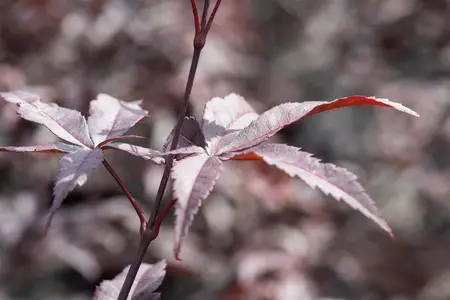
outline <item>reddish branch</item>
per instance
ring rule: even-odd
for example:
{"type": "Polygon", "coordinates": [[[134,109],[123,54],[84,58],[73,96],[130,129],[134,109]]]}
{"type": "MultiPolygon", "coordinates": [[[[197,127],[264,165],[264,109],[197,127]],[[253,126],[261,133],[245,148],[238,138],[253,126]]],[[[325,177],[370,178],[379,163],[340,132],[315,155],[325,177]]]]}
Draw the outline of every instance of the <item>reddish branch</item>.
{"type": "MultiPolygon", "coordinates": [[[[175,203],[175,200],[171,200],[162,210],[160,214],[158,214],[166,187],[169,179],[174,157],[167,157],[165,167],[150,218],[147,221],[145,230],[141,233],[141,238],[137,253],[129,269],[119,295],[118,300],[126,300],[146,252],[150,243],[158,236],[160,227],[163,220],[175,203]]],[[[200,19],[196,0],[191,0],[192,9],[194,18],[195,34],[193,42],[194,50],[191,62],[191,65],[185,89],[182,106],[179,112],[176,126],[175,126],[173,139],[169,150],[177,148],[183,122],[186,114],[200,56],[202,50],[206,42],[206,39],[222,0],[217,0],[212,12],[208,19],[208,13],[210,1],[205,0],[201,20],[200,19]]],[[[144,224],[141,219],[141,226],[144,224]]]]}
{"type": "Polygon", "coordinates": [[[136,212],[139,218],[140,222],[140,233],[142,234],[145,229],[147,225],[145,214],[139,204],[134,198],[126,187],[124,183],[108,162],[107,162],[105,158],[102,162],[105,167],[113,177],[121,188],[129,200],[136,212]]]}

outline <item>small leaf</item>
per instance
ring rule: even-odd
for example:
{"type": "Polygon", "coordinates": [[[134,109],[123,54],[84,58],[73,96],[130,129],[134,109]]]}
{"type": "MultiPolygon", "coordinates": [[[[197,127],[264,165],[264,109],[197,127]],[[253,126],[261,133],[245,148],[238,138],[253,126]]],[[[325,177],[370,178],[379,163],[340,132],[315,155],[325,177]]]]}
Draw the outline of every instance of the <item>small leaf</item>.
{"type": "MultiPolygon", "coordinates": [[[[140,267],[135,280],[131,288],[128,300],[146,300],[159,299],[160,295],[154,292],[162,283],[165,275],[166,263],[163,259],[154,265],[143,263],[140,267]]],[[[111,280],[104,280],[97,288],[93,300],[115,300],[117,299],[129,268],[129,265],[117,276],[111,280]]]]}
{"type": "Polygon", "coordinates": [[[284,171],[291,176],[297,176],[313,188],[319,187],[324,193],[333,197],[338,200],[342,200],[355,209],[358,210],[368,218],[372,220],[392,236],[392,231],[385,221],[379,216],[378,211],[373,201],[365,192],[363,188],[357,181],[356,175],[342,168],[336,166],[330,163],[322,163],[309,153],[300,151],[298,148],[281,144],[263,144],[245,152],[241,155],[237,155],[238,159],[263,160],[270,165],[274,165],[284,171]]]}
{"type": "Polygon", "coordinates": [[[90,138],[86,121],[84,117],[77,111],[60,107],[53,103],[48,104],[40,101],[38,96],[22,91],[16,91],[18,92],[4,93],[0,93],[0,98],[18,105],[17,114],[21,117],[27,120],[32,121],[45,126],[58,137],[73,144],[81,146],[85,148],[93,148],[93,143],[90,138]]]}
{"type": "MultiPolygon", "coordinates": [[[[194,117],[186,117],[183,122],[181,129],[180,137],[178,143],[177,148],[182,148],[186,147],[193,146],[205,147],[206,145],[204,136],[200,126],[197,121],[194,117]]],[[[173,129],[167,138],[163,146],[163,152],[169,151],[173,139],[174,131],[173,129]]]]}
{"type": "Polygon", "coordinates": [[[121,136],[126,132],[149,113],[141,108],[142,101],[127,102],[121,101],[106,94],[99,94],[96,100],[91,101],[90,106],[90,115],[88,119],[89,130],[92,138],[96,146],[97,145],[106,140],[113,139],[121,136]]]}
{"type": "Polygon", "coordinates": [[[222,140],[226,135],[234,132],[238,132],[247,126],[259,116],[245,100],[243,97],[235,94],[231,94],[223,98],[216,97],[207,102],[204,110],[202,127],[208,147],[208,152],[212,155],[216,153],[220,147],[222,140]]]}
{"type": "Polygon", "coordinates": [[[0,147],[0,152],[38,152],[45,153],[43,152],[62,153],[69,153],[77,150],[81,148],[78,146],[67,144],[60,142],[50,144],[33,146],[10,147],[0,147]]]}
{"type": "Polygon", "coordinates": [[[54,214],[68,194],[71,191],[78,185],[81,186],[86,182],[88,176],[93,169],[97,168],[103,159],[103,153],[101,149],[97,148],[92,150],[82,149],[75,152],[67,154],[60,159],[59,164],[59,172],[57,176],[53,192],[54,196],[53,202],[48,217],[47,226],[49,225],[54,214]]]}
{"type": "Polygon", "coordinates": [[[344,98],[340,98],[331,102],[314,102],[292,103],[285,103],[277,106],[269,110],[262,114],[254,121],[240,132],[235,139],[229,142],[229,144],[221,148],[219,154],[243,150],[259,144],[275,134],[283,128],[308,116],[329,110],[350,106],[382,106],[394,108],[398,110],[415,116],[419,116],[416,112],[398,103],[390,101],[386,99],[380,99],[372,97],[358,96],[351,96],[344,98]]]}
{"type": "Polygon", "coordinates": [[[190,157],[174,162],[171,174],[174,181],[173,186],[174,196],[177,200],[176,205],[175,240],[174,251],[175,255],[178,259],[182,241],[186,235],[195,215],[200,207],[202,202],[209,194],[213,188],[216,181],[222,170],[222,164],[219,158],[204,154],[190,157]]]}

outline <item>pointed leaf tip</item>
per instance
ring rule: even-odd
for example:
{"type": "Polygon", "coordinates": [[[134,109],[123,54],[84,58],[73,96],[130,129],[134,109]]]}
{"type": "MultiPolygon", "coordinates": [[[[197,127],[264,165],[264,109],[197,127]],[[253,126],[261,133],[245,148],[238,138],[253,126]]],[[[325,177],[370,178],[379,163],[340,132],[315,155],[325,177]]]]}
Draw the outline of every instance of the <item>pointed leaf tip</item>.
{"type": "Polygon", "coordinates": [[[301,151],[298,148],[281,144],[264,144],[247,151],[249,153],[254,153],[270,165],[273,165],[284,171],[291,176],[297,176],[312,188],[318,187],[324,193],[331,196],[337,200],[342,200],[355,209],[359,211],[368,218],[372,220],[392,237],[393,235],[392,231],[386,222],[379,214],[374,202],[365,192],[363,188],[357,181],[356,175],[344,169],[329,163],[322,163],[316,158],[309,153],[301,151]]]}
{"type": "Polygon", "coordinates": [[[90,115],[88,119],[88,124],[91,136],[96,146],[104,141],[120,137],[125,133],[139,121],[143,118],[148,115],[148,111],[142,109],[140,105],[142,101],[124,102],[106,94],[99,94],[95,100],[91,101],[90,106],[90,115]]]}
{"type": "Polygon", "coordinates": [[[67,153],[75,151],[79,149],[79,146],[72,145],[60,142],[50,144],[31,146],[25,146],[15,147],[11,146],[7,147],[0,147],[0,152],[20,152],[43,153],[67,153]]]}
{"type": "Polygon", "coordinates": [[[64,155],[59,162],[59,172],[56,179],[53,192],[54,198],[49,214],[49,224],[56,211],[67,196],[77,185],[80,186],[84,184],[92,170],[98,167],[103,159],[103,153],[101,149],[97,148],[91,150],[83,149],[64,155]]]}
{"type": "Polygon", "coordinates": [[[21,118],[43,125],[60,138],[73,144],[86,148],[93,148],[93,143],[89,135],[87,124],[85,118],[77,111],[60,107],[54,103],[47,103],[41,102],[39,96],[23,91],[14,91],[16,92],[2,93],[1,92],[0,97],[7,101],[18,104],[17,113],[21,118]]]}
{"type": "Polygon", "coordinates": [[[343,98],[340,98],[330,102],[319,101],[296,103],[284,103],[274,107],[263,113],[246,127],[236,136],[232,140],[228,140],[226,145],[221,148],[218,154],[223,154],[227,152],[236,152],[244,150],[254,146],[258,145],[272,136],[285,127],[306,117],[322,112],[350,106],[379,106],[390,107],[402,112],[410,114],[417,117],[419,116],[416,112],[399,103],[380,98],[361,96],[357,95],[343,98]]]}
{"type": "Polygon", "coordinates": [[[207,198],[214,186],[216,181],[222,170],[222,164],[219,158],[212,156],[212,157],[205,154],[201,154],[195,156],[189,157],[174,163],[171,174],[174,181],[173,186],[174,198],[176,198],[175,211],[176,218],[175,225],[175,233],[174,254],[178,260],[183,238],[187,235],[189,228],[195,215],[198,211],[203,200],[207,198]]]}

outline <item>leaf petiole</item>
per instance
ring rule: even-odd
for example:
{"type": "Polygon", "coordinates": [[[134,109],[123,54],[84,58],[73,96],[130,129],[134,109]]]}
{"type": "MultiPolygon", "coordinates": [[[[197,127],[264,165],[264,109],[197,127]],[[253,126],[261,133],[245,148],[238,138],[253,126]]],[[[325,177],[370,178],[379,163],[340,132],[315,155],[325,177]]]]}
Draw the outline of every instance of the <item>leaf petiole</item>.
{"type": "Polygon", "coordinates": [[[145,214],[144,212],[137,201],[136,201],[127,188],[124,183],[112,167],[106,160],[107,159],[103,159],[102,163],[108,171],[113,177],[121,188],[129,200],[131,204],[135,210],[139,218],[140,222],[140,231],[141,235],[142,235],[147,225],[145,214]]]}

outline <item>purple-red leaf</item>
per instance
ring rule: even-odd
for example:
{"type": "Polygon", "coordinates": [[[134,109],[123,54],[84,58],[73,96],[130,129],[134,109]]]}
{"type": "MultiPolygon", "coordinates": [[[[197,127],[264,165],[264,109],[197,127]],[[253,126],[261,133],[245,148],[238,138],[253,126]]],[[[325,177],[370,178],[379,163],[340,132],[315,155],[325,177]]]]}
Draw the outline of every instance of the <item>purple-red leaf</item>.
{"type": "Polygon", "coordinates": [[[390,107],[417,117],[420,116],[415,112],[399,103],[393,102],[386,99],[380,99],[372,97],[358,96],[351,96],[344,98],[340,98],[331,102],[314,102],[292,103],[286,103],[276,106],[262,114],[254,121],[240,132],[235,139],[231,141],[220,149],[219,154],[243,150],[259,144],[273,135],[283,128],[305,117],[322,112],[348,106],[381,106],[390,107]]]}
{"type": "Polygon", "coordinates": [[[86,148],[92,148],[94,145],[89,135],[88,128],[85,118],[77,111],[60,107],[53,103],[48,104],[40,101],[38,96],[22,91],[6,93],[0,93],[0,98],[18,105],[17,114],[21,117],[27,120],[32,121],[45,126],[58,137],[73,144],[86,148]]]}
{"type": "Polygon", "coordinates": [[[202,126],[206,141],[208,153],[212,155],[216,153],[221,147],[223,138],[230,133],[238,132],[250,124],[253,120],[257,119],[258,115],[250,106],[243,97],[235,94],[231,94],[223,98],[216,97],[207,102],[204,110],[202,126]]]}
{"type": "Polygon", "coordinates": [[[101,149],[97,148],[92,150],[88,149],[83,149],[67,154],[60,159],[59,164],[59,172],[57,176],[53,192],[54,196],[53,202],[49,212],[48,225],[50,222],[52,217],[70,191],[72,191],[77,185],[81,186],[86,182],[87,178],[91,171],[99,166],[103,159],[103,153],[101,149]]]}
{"type": "Polygon", "coordinates": [[[68,153],[81,149],[77,146],[60,142],[55,143],[43,145],[30,146],[12,147],[14,146],[6,147],[0,147],[0,152],[38,152],[45,153],[43,152],[56,153],[68,153]]]}
{"type": "MultiPolygon", "coordinates": [[[[159,299],[160,295],[154,292],[162,283],[165,275],[167,263],[163,260],[153,265],[144,263],[140,267],[130,291],[128,300],[148,300],[159,299]]],[[[93,300],[115,300],[117,299],[129,268],[128,265],[121,273],[111,280],[104,280],[97,288],[93,300]]]]}
{"type": "Polygon", "coordinates": [[[379,216],[378,211],[373,201],[365,192],[363,188],[357,181],[356,175],[342,168],[336,166],[330,163],[321,163],[320,160],[315,158],[309,153],[301,151],[298,148],[281,144],[264,144],[253,148],[242,154],[237,156],[237,159],[263,160],[268,164],[276,166],[291,176],[297,176],[311,187],[321,189],[325,194],[330,195],[338,200],[342,200],[355,209],[358,210],[368,218],[372,220],[392,236],[392,231],[385,221],[379,216]]]}
{"type": "Polygon", "coordinates": [[[43,125],[60,138],[72,144],[67,144],[59,142],[47,145],[20,147],[0,147],[0,151],[15,152],[46,152],[69,153],[60,159],[60,169],[54,186],[54,197],[47,221],[48,227],[56,210],[70,191],[74,189],[76,185],[81,185],[85,183],[90,172],[100,164],[103,159],[103,149],[117,149],[160,163],[164,162],[163,153],[145,148],[128,144],[113,142],[127,138],[134,138],[138,136],[123,136],[123,134],[149,113],[140,107],[141,101],[137,101],[126,103],[104,94],[99,94],[96,99],[91,102],[89,122],[89,126],[84,117],[77,111],[59,107],[55,104],[49,104],[41,102],[39,96],[22,91],[17,91],[8,93],[0,93],[1,98],[18,106],[17,113],[23,118],[43,125]]]}
{"type": "MultiPolygon", "coordinates": [[[[178,143],[177,148],[182,148],[186,147],[193,146],[205,147],[206,145],[204,136],[201,128],[197,120],[193,117],[186,117],[182,125],[181,130],[180,137],[178,143]]],[[[173,129],[167,138],[163,146],[163,152],[169,151],[173,139],[174,131],[173,129]]]]}
{"type": "Polygon", "coordinates": [[[178,259],[183,238],[187,235],[190,225],[202,202],[209,194],[213,188],[216,181],[222,170],[222,164],[219,158],[203,154],[186,158],[175,162],[171,174],[174,181],[173,186],[174,196],[177,200],[176,205],[175,239],[174,252],[178,259]]]}
{"type": "Polygon", "coordinates": [[[148,115],[147,111],[141,108],[142,101],[127,102],[121,101],[106,94],[98,94],[97,99],[90,102],[90,115],[88,119],[89,130],[95,145],[97,145],[104,141],[120,137],[144,117],[148,115]]]}

